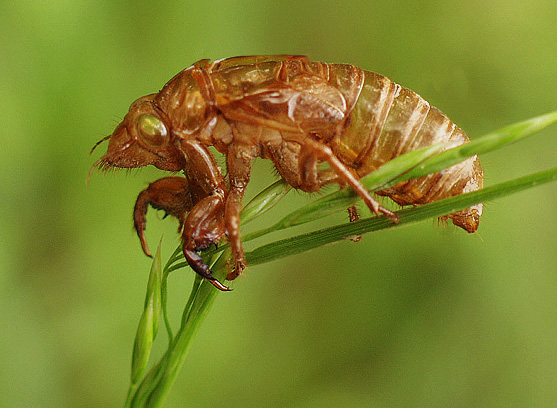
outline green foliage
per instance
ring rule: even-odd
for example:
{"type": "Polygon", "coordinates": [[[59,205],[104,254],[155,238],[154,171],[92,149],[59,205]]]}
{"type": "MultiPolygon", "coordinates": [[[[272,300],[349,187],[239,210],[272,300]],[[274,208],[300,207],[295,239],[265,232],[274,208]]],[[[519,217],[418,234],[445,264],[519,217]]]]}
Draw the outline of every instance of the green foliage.
{"type": "Polygon", "coordinates": [[[161,286],[162,280],[161,249],[161,241],[154,256],[148,282],[146,295],[143,312],[141,316],[136,334],[133,350],[131,374],[130,397],[132,394],[133,390],[143,375],[151,353],[153,342],[157,335],[162,309],[162,290],[161,286]]]}
{"type": "MultiPolygon", "coordinates": [[[[112,132],[136,98],[159,90],[169,78],[196,61],[250,54],[302,53],[316,61],[348,63],[379,73],[418,93],[474,138],[492,130],[556,109],[557,81],[557,1],[498,0],[487,2],[262,1],[166,2],[151,3],[82,0],[1,2],[1,109],[0,292],[0,378],[4,379],[0,407],[121,407],[124,388],[129,385],[131,348],[143,304],[151,260],[143,256],[130,224],[134,198],[149,183],[168,174],[153,168],[94,175],[88,187],[84,182],[91,164],[107,149],[103,143],[92,157],[87,155],[94,143],[112,132]]],[[[471,236],[453,227],[438,227],[435,219],[367,236],[355,245],[350,240],[254,267],[234,283],[235,292],[218,297],[166,402],[167,407],[357,408],[362,407],[523,407],[552,408],[556,406],[557,341],[556,272],[557,183],[553,183],[486,204],[479,232],[471,236]]],[[[480,155],[487,187],[555,166],[557,132],[551,129],[493,154],[480,155]]],[[[182,310],[195,276],[190,269],[169,274],[168,319],[176,335],[182,310]]],[[[177,244],[175,221],[149,210],[147,236],[153,251],[163,235],[162,268],[177,244]]],[[[292,191],[276,208],[246,226],[246,234],[264,228],[316,198],[292,191]]],[[[245,243],[248,251],[271,241],[343,222],[345,213],[245,243]]],[[[275,181],[269,161],[257,160],[248,192],[249,198],[275,181]]],[[[167,346],[166,330],[160,328],[146,373],[167,346]]]]}

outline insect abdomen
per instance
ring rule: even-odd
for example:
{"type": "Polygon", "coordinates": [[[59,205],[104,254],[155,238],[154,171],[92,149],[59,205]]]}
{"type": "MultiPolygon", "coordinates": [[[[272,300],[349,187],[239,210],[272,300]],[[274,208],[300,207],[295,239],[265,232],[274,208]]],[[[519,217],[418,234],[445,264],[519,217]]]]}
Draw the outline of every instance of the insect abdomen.
{"type": "MultiPolygon", "coordinates": [[[[423,147],[447,141],[452,142],[447,148],[455,147],[469,141],[468,136],[445,115],[414,92],[397,84],[378,74],[364,71],[365,75],[363,85],[357,101],[349,115],[344,131],[333,142],[334,152],[362,178],[383,164],[402,154],[423,147]]],[[[483,185],[483,173],[477,156],[440,172],[401,183],[376,193],[389,197],[399,204],[404,205],[423,204],[460,194],[481,189],[483,185]]],[[[455,224],[473,233],[477,228],[483,205],[479,204],[449,216],[455,224]]]]}

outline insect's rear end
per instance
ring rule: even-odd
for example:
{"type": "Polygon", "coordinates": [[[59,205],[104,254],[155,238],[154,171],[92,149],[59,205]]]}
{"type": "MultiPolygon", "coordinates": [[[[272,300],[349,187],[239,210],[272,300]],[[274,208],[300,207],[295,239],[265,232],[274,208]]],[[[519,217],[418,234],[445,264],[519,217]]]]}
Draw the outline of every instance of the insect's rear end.
{"type": "MultiPolygon", "coordinates": [[[[359,177],[363,177],[383,164],[404,153],[438,143],[449,142],[448,149],[470,141],[465,133],[445,115],[411,90],[394,83],[387,78],[375,73],[363,71],[365,76],[359,97],[349,116],[344,129],[332,143],[333,149],[340,159],[355,170],[359,177]]],[[[377,194],[389,197],[401,205],[419,205],[483,188],[483,172],[478,158],[475,156],[463,162],[442,171],[419,178],[400,183],[393,187],[376,192],[377,194]]],[[[477,230],[482,210],[482,203],[461,211],[449,215],[454,224],[471,233],[477,230]]]]}

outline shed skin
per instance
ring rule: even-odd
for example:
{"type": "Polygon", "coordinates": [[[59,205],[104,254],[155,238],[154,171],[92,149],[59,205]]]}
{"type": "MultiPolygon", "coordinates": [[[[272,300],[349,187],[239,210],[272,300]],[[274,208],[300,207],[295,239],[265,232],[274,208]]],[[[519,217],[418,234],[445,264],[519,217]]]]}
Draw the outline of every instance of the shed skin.
{"type": "MultiPolygon", "coordinates": [[[[375,214],[384,214],[396,223],[397,215],[380,205],[358,180],[385,163],[406,152],[441,142],[449,142],[449,148],[468,142],[467,136],[452,121],[414,92],[394,83],[384,76],[362,70],[352,65],[311,62],[307,57],[286,55],[238,57],[215,61],[203,60],[182,71],[169,81],[160,92],[140,98],[132,104],[128,113],[109,139],[108,151],[94,166],[131,168],[152,165],[166,171],[183,171],[187,182],[166,178],[152,184],[139,195],[134,214],[134,223],[146,254],[150,254],[143,235],[145,214],[148,204],[180,219],[184,254],[191,267],[221,290],[229,289],[214,278],[198,253],[227,235],[236,263],[226,279],[234,280],[245,269],[245,257],[241,241],[239,223],[243,197],[250,178],[253,158],[260,157],[272,160],[278,172],[291,186],[306,192],[316,192],[324,185],[334,182],[351,187],[375,214]],[[226,157],[226,181],[209,148],[213,146],[226,157]],[[141,120],[148,114],[160,126],[145,133],[141,120]],[[320,171],[318,164],[327,161],[329,169],[320,171]],[[162,133],[151,136],[160,129],[162,133]]],[[[400,205],[418,205],[483,188],[483,174],[478,158],[473,158],[434,174],[400,183],[377,193],[391,198],[400,205]]],[[[454,224],[471,233],[477,230],[483,206],[479,204],[448,216],[454,224]]],[[[352,210],[351,220],[357,218],[352,210]]]]}

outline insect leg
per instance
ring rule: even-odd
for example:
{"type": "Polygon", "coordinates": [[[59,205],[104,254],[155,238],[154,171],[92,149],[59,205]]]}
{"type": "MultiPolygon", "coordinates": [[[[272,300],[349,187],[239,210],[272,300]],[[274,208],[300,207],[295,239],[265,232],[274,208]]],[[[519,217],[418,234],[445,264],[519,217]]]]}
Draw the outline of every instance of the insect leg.
{"type": "MultiPolygon", "coordinates": [[[[320,155],[315,154],[315,151],[311,149],[302,148],[299,157],[299,172],[301,180],[300,187],[303,191],[310,192],[317,191],[325,184],[339,181],[339,177],[332,170],[326,171],[320,171],[317,167],[320,155]]],[[[350,206],[348,211],[350,222],[360,220],[355,206],[350,206]]],[[[361,236],[355,236],[350,238],[352,241],[357,242],[361,240],[361,236]]]]}
{"type": "Polygon", "coordinates": [[[235,266],[233,271],[228,274],[227,279],[232,280],[239,276],[245,268],[245,256],[241,242],[240,231],[240,216],[242,205],[242,200],[248,183],[250,178],[251,166],[251,162],[259,153],[257,146],[235,143],[230,145],[227,154],[227,167],[230,186],[226,202],[225,217],[226,230],[231,244],[232,250],[235,260],[235,266]]]}
{"type": "MultiPolygon", "coordinates": [[[[379,204],[371,195],[359,181],[350,171],[334,154],[328,146],[308,138],[302,149],[309,149],[310,154],[305,157],[311,156],[311,153],[327,161],[339,178],[339,181],[346,183],[362,198],[367,206],[378,216],[380,212],[384,214],[394,222],[398,222],[398,218],[395,213],[379,205],[379,204]]],[[[300,163],[300,168],[304,168],[304,163],[300,163]]]]}
{"type": "Polygon", "coordinates": [[[360,219],[358,214],[357,209],[355,205],[353,205],[348,208],[349,219],[351,223],[359,220],[360,219]]]}
{"type": "Polygon", "coordinates": [[[181,149],[187,159],[185,173],[190,183],[190,189],[192,196],[192,200],[195,204],[185,221],[182,237],[183,241],[183,251],[188,263],[198,274],[207,279],[216,287],[221,290],[230,290],[212,276],[211,270],[198,253],[208,248],[211,243],[217,243],[225,233],[224,218],[225,188],[223,178],[213,156],[206,147],[192,140],[182,140],[181,149]]]}
{"type": "Polygon", "coordinates": [[[333,169],[325,170],[318,170],[318,164],[319,160],[324,158],[319,154],[317,154],[313,148],[307,148],[303,146],[300,151],[298,159],[298,169],[301,181],[299,187],[302,191],[309,192],[315,192],[317,191],[326,184],[340,181],[338,177],[333,169]]]}
{"type": "Polygon", "coordinates": [[[198,202],[189,214],[184,223],[184,228],[182,236],[183,243],[182,247],[184,255],[188,263],[196,273],[209,280],[218,289],[226,291],[231,290],[213,277],[210,269],[199,254],[198,251],[206,250],[212,243],[216,243],[221,239],[225,232],[224,223],[224,197],[219,195],[213,195],[205,198],[198,202]]]}
{"type": "Polygon", "coordinates": [[[140,240],[143,251],[147,256],[152,257],[147,244],[144,234],[146,226],[146,215],[149,205],[156,209],[165,210],[166,216],[171,215],[178,219],[180,224],[179,231],[181,231],[186,214],[192,207],[192,200],[187,179],[183,177],[165,177],[152,183],[138,195],[133,212],[134,226],[140,240]]]}

